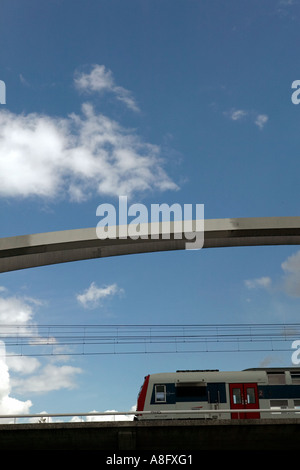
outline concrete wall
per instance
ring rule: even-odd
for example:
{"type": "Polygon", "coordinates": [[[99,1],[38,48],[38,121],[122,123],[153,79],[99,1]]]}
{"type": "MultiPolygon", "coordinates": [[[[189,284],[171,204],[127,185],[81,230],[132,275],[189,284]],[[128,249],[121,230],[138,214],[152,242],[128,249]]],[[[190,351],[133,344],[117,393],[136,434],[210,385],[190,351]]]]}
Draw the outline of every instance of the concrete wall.
{"type": "Polygon", "coordinates": [[[104,422],[89,423],[5,425],[0,425],[0,451],[25,450],[29,451],[48,450],[82,450],[110,452],[123,451],[137,452],[142,451],[160,452],[217,451],[264,451],[283,450],[295,451],[299,448],[300,436],[300,420],[260,421],[255,420],[243,421],[223,421],[218,422],[194,420],[175,420],[173,421],[141,422],[104,422]]]}

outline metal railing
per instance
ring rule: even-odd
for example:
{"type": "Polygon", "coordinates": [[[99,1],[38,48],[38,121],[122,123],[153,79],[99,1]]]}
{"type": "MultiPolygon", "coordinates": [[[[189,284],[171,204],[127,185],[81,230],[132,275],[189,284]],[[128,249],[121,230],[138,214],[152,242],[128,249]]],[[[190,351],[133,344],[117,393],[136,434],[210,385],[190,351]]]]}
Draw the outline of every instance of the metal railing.
{"type": "Polygon", "coordinates": [[[21,414],[23,415],[9,414],[0,415],[0,424],[24,424],[24,420],[29,419],[29,423],[46,423],[55,418],[72,418],[71,421],[62,421],[65,423],[75,423],[79,421],[84,422],[97,421],[97,419],[93,419],[98,417],[100,421],[106,422],[114,420],[115,421],[133,420],[135,416],[140,417],[147,417],[148,416],[152,418],[156,416],[163,418],[170,416],[175,416],[180,418],[180,415],[196,416],[206,415],[204,418],[211,415],[217,415],[218,417],[234,413],[236,416],[252,413],[268,413],[272,415],[278,415],[291,413],[300,417],[300,408],[268,408],[266,409],[225,409],[203,410],[166,410],[144,411],[136,411],[116,412],[114,411],[100,412],[61,413],[21,414]],[[2,423],[1,420],[12,420],[8,423],[2,423]],[[17,423],[19,419],[21,422],[17,423]],[[87,421],[84,421],[84,417],[87,421]]]}

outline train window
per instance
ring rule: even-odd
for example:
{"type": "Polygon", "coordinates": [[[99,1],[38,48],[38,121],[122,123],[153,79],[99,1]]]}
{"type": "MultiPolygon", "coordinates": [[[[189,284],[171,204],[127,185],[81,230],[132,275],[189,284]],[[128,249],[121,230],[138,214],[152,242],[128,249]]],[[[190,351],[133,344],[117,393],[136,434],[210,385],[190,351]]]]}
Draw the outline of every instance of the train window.
{"type": "Polygon", "coordinates": [[[250,404],[254,404],[256,403],[255,390],[253,387],[247,387],[247,403],[250,404]]]}
{"type": "Polygon", "coordinates": [[[291,372],[291,376],[292,384],[300,384],[300,375],[299,371],[298,373],[295,373],[291,372]]]}
{"type": "Polygon", "coordinates": [[[276,385],[281,384],[285,384],[286,382],[285,378],[285,374],[284,372],[280,373],[276,372],[277,373],[272,373],[268,372],[268,380],[269,384],[276,385]]]}
{"type": "Polygon", "coordinates": [[[294,408],[299,409],[300,409],[300,400],[299,399],[295,399],[294,402],[294,408]]]}
{"type": "Polygon", "coordinates": [[[166,386],[164,385],[155,385],[155,402],[162,403],[162,402],[166,402],[166,386]]]}
{"type": "Polygon", "coordinates": [[[278,410],[278,414],[280,414],[280,412],[279,410],[288,408],[288,400],[287,400],[273,399],[275,400],[270,400],[270,407],[272,411],[276,413],[276,410],[278,410]]]}
{"type": "Polygon", "coordinates": [[[178,384],[176,388],[176,397],[179,398],[185,398],[198,397],[196,398],[206,397],[207,393],[207,389],[206,385],[200,384],[202,385],[195,385],[178,384]]]}
{"type": "Polygon", "coordinates": [[[241,404],[242,402],[241,389],[239,388],[233,388],[232,391],[232,398],[233,404],[241,404]]]}

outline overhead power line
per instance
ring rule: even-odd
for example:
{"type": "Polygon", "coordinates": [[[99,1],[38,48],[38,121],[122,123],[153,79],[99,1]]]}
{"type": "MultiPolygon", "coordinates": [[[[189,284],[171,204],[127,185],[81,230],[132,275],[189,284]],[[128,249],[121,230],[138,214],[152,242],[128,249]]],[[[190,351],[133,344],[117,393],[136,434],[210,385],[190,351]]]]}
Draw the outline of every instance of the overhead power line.
{"type": "Polygon", "coordinates": [[[147,353],[160,354],[164,353],[229,352],[237,351],[241,352],[256,351],[290,351],[293,340],[300,339],[300,323],[280,324],[239,324],[129,324],[102,325],[94,324],[66,325],[62,324],[30,326],[0,325],[0,340],[5,343],[7,355],[67,355],[126,354],[140,354],[147,353]]]}

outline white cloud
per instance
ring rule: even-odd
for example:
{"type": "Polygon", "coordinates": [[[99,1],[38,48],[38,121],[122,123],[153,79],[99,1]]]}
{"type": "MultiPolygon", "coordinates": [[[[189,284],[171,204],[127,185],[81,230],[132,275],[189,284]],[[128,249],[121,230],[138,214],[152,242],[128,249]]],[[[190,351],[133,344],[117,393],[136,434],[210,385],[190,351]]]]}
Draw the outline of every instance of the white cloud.
{"type": "MultiPolygon", "coordinates": [[[[12,346],[11,341],[9,354],[6,354],[5,337],[16,337],[16,342],[15,347],[18,347],[18,340],[20,345],[30,344],[43,345],[45,339],[39,337],[38,328],[34,321],[35,312],[34,307],[40,306],[42,303],[35,299],[25,299],[14,297],[0,297],[0,330],[3,341],[0,341],[0,414],[28,414],[32,403],[30,400],[23,402],[11,397],[11,393],[18,393],[26,396],[29,393],[42,393],[63,388],[71,389],[76,386],[76,377],[82,372],[81,369],[64,364],[59,366],[52,364],[43,365],[37,358],[19,355],[11,350],[12,346]]],[[[46,344],[56,344],[55,338],[47,338],[46,344]]],[[[60,356],[59,360],[66,360],[66,357],[60,356]]]]}
{"type": "Polygon", "coordinates": [[[47,364],[40,372],[29,376],[25,378],[20,378],[12,380],[15,391],[26,393],[43,393],[51,391],[56,391],[64,388],[67,389],[74,389],[76,386],[76,378],[78,374],[82,373],[82,369],[67,365],[57,366],[53,364],[47,364]]]}
{"type": "MultiPolygon", "coordinates": [[[[80,114],[72,114],[64,118],[33,113],[27,114],[17,114],[1,109],[0,114],[0,197],[27,197],[34,196],[53,199],[67,195],[71,200],[80,201],[96,195],[118,196],[122,194],[130,197],[133,193],[154,190],[174,190],[178,187],[168,176],[163,168],[159,146],[146,143],[134,132],[124,128],[117,122],[102,114],[96,113],[92,105],[84,103],[80,114]]],[[[110,72],[101,67],[93,70],[90,75],[77,77],[77,81],[83,89],[107,90],[113,89],[119,99],[130,101],[130,97],[126,90],[115,86],[110,72]]]]}
{"type": "Polygon", "coordinates": [[[263,129],[263,128],[267,122],[268,120],[268,116],[263,114],[261,114],[257,116],[255,120],[255,124],[261,129],[263,129]]]}
{"type": "MultiPolygon", "coordinates": [[[[134,414],[125,414],[121,413],[116,410],[108,410],[104,412],[105,414],[102,412],[98,415],[96,410],[93,410],[89,416],[86,416],[85,420],[86,422],[107,421],[132,421],[134,418],[134,414]],[[113,413],[118,413],[116,414],[111,414],[113,413]],[[95,415],[91,414],[95,413],[95,415]]],[[[82,416],[78,417],[79,416],[74,416],[71,421],[74,422],[82,422],[83,418],[82,416]]],[[[136,405],[133,405],[129,411],[131,412],[135,412],[136,410],[136,405]]]]}
{"type": "Polygon", "coordinates": [[[110,92],[114,94],[116,98],[126,104],[131,110],[136,111],[140,111],[130,91],[122,87],[116,85],[111,71],[105,68],[105,65],[94,65],[89,73],[85,73],[77,71],[75,75],[74,81],[76,88],[80,90],[88,93],[93,92],[101,93],[106,92],[110,92]]]}
{"type": "Polygon", "coordinates": [[[15,297],[10,297],[6,298],[0,297],[0,330],[2,325],[25,325],[32,320],[34,314],[31,305],[30,305],[22,300],[15,297]]]}
{"type": "Polygon", "coordinates": [[[6,362],[8,366],[10,371],[12,371],[25,375],[34,373],[40,366],[40,363],[37,358],[24,356],[7,356],[6,358],[6,362]]]}
{"type": "MultiPolygon", "coordinates": [[[[93,416],[87,416],[86,418],[86,422],[95,422],[100,421],[104,422],[111,421],[109,422],[120,421],[132,421],[134,417],[134,415],[128,414],[130,415],[120,414],[110,414],[113,413],[120,413],[116,410],[106,410],[105,415],[101,414],[93,416]]],[[[72,421],[76,421],[76,418],[72,420],[72,421]]],[[[95,411],[91,413],[96,413],[96,411],[95,411]]]]}
{"type": "Polygon", "coordinates": [[[284,291],[289,295],[296,297],[300,297],[300,251],[299,251],[289,257],[283,262],[281,266],[284,272],[284,278],[283,283],[284,291]]]}
{"type": "Polygon", "coordinates": [[[4,290],[1,297],[0,295],[0,332],[2,338],[18,336],[19,338],[39,335],[38,334],[37,327],[34,321],[35,309],[36,307],[42,305],[39,300],[32,298],[23,298],[15,296],[4,296],[4,290]]]}
{"type": "Polygon", "coordinates": [[[92,195],[131,195],[137,191],[145,191],[154,188],[161,190],[177,188],[164,171],[160,163],[159,150],[157,146],[142,142],[137,136],[125,130],[116,122],[111,120],[103,115],[95,114],[92,105],[84,104],[82,116],[73,114],[66,119],[52,118],[35,114],[21,116],[5,111],[0,112],[0,196],[20,196],[25,197],[34,196],[54,198],[67,192],[72,200],[82,200],[92,195]]]}
{"type": "Polygon", "coordinates": [[[246,287],[250,289],[259,288],[266,288],[270,287],[272,282],[270,277],[260,277],[262,278],[258,278],[250,280],[246,280],[245,283],[246,287]]]}
{"type": "Polygon", "coordinates": [[[294,297],[300,297],[300,250],[295,253],[287,258],[281,265],[282,270],[283,274],[282,278],[275,285],[271,278],[267,276],[255,279],[245,281],[246,287],[250,289],[259,288],[270,288],[273,284],[273,288],[272,292],[284,292],[286,295],[294,297]]]}
{"type": "Polygon", "coordinates": [[[230,118],[235,121],[241,119],[247,115],[247,112],[243,110],[232,110],[229,114],[230,118]]]}
{"type": "Polygon", "coordinates": [[[77,300],[86,308],[92,308],[97,306],[100,301],[106,298],[114,295],[122,291],[116,284],[112,284],[104,287],[97,287],[93,281],[87,290],[82,294],[77,294],[77,300]]]}
{"type": "Polygon", "coordinates": [[[282,269],[286,272],[289,273],[296,274],[300,273],[300,251],[297,252],[286,259],[281,265],[282,269]]]}
{"type": "Polygon", "coordinates": [[[32,404],[31,400],[21,401],[10,396],[11,392],[11,385],[9,371],[8,366],[5,359],[6,353],[5,348],[5,344],[0,340],[0,414],[28,414],[32,404]]]}
{"type": "Polygon", "coordinates": [[[109,91],[113,90],[115,86],[113,76],[111,71],[106,69],[104,65],[93,65],[91,72],[87,74],[76,71],[74,81],[75,85],[78,89],[96,92],[109,91]]]}
{"type": "Polygon", "coordinates": [[[255,112],[241,109],[235,110],[237,109],[233,109],[228,112],[223,113],[234,121],[239,121],[245,118],[248,118],[252,120],[256,126],[258,126],[261,130],[265,126],[268,121],[268,116],[265,114],[259,114],[255,112]]]}

